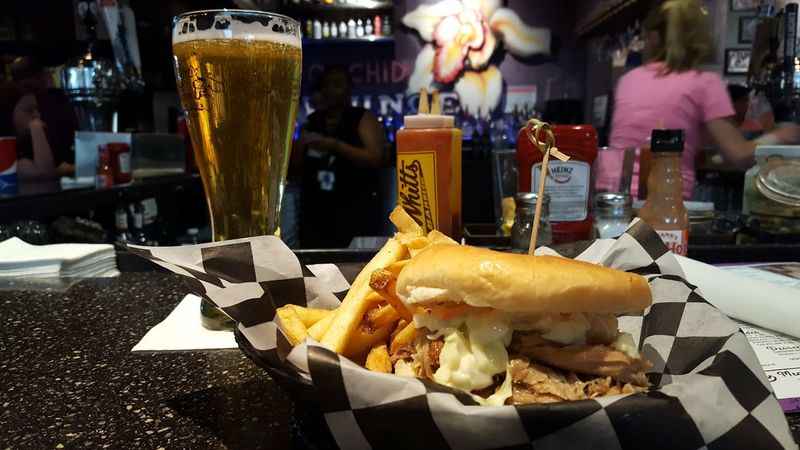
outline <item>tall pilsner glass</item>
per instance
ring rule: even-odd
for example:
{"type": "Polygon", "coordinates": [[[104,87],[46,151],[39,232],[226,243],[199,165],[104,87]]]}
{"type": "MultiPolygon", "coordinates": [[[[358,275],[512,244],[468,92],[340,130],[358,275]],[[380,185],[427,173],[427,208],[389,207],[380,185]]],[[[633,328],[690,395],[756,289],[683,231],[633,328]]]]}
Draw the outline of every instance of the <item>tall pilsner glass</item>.
{"type": "MultiPolygon", "coordinates": [[[[278,233],[279,229],[280,206],[288,163],[291,140],[298,106],[302,55],[299,23],[287,17],[264,12],[237,10],[208,10],[183,14],[173,19],[172,42],[178,91],[185,111],[197,163],[204,186],[211,219],[214,241],[278,233]]],[[[209,303],[203,303],[201,310],[204,326],[213,329],[229,328],[230,320],[209,303]]]]}

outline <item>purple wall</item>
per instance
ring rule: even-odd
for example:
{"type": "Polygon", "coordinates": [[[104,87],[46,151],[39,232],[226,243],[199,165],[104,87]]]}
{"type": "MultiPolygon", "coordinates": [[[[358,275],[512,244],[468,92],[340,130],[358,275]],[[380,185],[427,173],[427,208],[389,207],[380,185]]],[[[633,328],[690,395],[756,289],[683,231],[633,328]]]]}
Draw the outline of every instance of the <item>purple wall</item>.
{"type": "MultiPolygon", "coordinates": [[[[349,66],[356,85],[355,89],[359,104],[366,100],[376,112],[401,102],[413,104],[413,99],[404,98],[404,93],[418,53],[424,44],[417,32],[402,25],[402,18],[421,4],[432,4],[439,0],[407,0],[395,2],[394,25],[395,44],[387,43],[362,45],[344,44],[311,44],[304,47],[304,89],[306,93],[325,64],[343,64],[349,66]]],[[[497,61],[506,86],[521,85],[536,85],[537,103],[540,109],[546,100],[558,98],[582,98],[584,91],[584,55],[578,47],[574,31],[576,9],[569,6],[574,0],[556,2],[552,1],[507,0],[503,6],[514,10],[528,26],[550,28],[552,38],[552,50],[549,56],[533,56],[522,62],[506,52],[496,51],[493,61],[497,61]]]]}

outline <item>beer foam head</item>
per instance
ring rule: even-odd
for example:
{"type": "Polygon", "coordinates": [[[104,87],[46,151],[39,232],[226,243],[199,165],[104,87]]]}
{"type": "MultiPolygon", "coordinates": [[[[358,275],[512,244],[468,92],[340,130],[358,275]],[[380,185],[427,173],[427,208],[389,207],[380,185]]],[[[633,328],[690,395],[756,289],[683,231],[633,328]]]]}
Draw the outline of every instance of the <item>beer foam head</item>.
{"type": "Polygon", "coordinates": [[[299,24],[292,19],[281,15],[256,11],[234,10],[211,10],[188,13],[180,16],[175,20],[172,31],[172,40],[173,44],[198,40],[228,39],[262,41],[266,41],[294,46],[300,48],[301,44],[299,24]],[[267,20],[266,24],[260,21],[245,22],[240,20],[247,17],[259,17],[267,20]],[[201,29],[197,22],[202,15],[214,21],[208,20],[201,29]]]}

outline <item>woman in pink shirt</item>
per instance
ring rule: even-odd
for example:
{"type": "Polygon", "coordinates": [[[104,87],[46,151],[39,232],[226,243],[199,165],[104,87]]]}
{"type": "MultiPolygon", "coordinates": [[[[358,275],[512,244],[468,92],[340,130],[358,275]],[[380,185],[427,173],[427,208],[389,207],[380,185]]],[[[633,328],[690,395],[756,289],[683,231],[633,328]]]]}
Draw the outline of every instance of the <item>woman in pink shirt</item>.
{"type": "MultiPolygon", "coordinates": [[[[623,149],[640,147],[647,142],[652,130],[656,128],[683,129],[685,133],[685,147],[682,157],[683,194],[686,199],[691,198],[695,183],[695,159],[699,150],[702,132],[706,130],[719,148],[723,157],[732,164],[744,168],[752,164],[756,141],[747,141],[731,121],[734,110],[724,82],[717,73],[699,70],[712,50],[712,41],[706,21],[707,13],[697,0],[668,0],[652,11],[644,23],[646,64],[629,72],[621,78],[617,86],[608,155],[601,155],[598,182],[599,189],[618,190],[623,149]]],[[[800,127],[791,125],[759,138],[762,143],[785,143],[797,141],[800,136],[800,127]]],[[[638,167],[636,167],[632,190],[636,196],[638,183],[638,167]]]]}

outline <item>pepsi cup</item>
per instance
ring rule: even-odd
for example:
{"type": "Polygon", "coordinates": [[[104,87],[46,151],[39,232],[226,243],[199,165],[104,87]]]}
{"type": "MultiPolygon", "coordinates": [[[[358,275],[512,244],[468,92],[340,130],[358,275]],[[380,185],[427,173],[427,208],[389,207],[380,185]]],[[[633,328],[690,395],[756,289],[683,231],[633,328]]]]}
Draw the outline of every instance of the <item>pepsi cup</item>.
{"type": "Polygon", "coordinates": [[[16,137],[0,137],[0,195],[13,195],[17,193],[17,162],[16,141],[16,137]]]}

